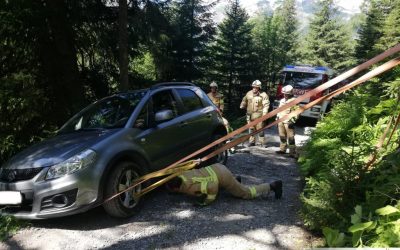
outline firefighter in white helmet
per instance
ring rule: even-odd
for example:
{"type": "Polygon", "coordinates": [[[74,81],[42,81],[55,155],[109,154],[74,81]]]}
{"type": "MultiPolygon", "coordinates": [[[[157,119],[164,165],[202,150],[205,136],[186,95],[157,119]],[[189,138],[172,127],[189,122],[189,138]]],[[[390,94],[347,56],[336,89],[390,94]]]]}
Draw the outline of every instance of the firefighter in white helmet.
{"type": "Polygon", "coordinates": [[[183,193],[197,198],[197,203],[200,205],[207,205],[215,200],[220,188],[223,188],[231,194],[236,197],[244,199],[253,199],[259,197],[268,195],[272,190],[276,199],[280,199],[282,195],[282,180],[277,180],[270,183],[266,183],[250,186],[242,185],[240,176],[235,178],[229,169],[224,165],[218,163],[207,167],[189,170],[174,178],[166,184],[167,189],[173,192],[183,193]]]}
{"type": "Polygon", "coordinates": [[[213,82],[209,85],[210,87],[210,92],[207,94],[208,96],[218,109],[222,116],[224,109],[224,101],[223,96],[220,92],[216,91],[218,90],[218,85],[214,82],[213,82]]]}
{"type": "MultiPolygon", "coordinates": [[[[252,88],[244,97],[240,105],[241,110],[247,108],[247,123],[249,123],[264,115],[268,113],[270,103],[268,95],[264,92],[261,91],[261,83],[259,80],[255,80],[252,84],[252,88]]],[[[259,141],[258,141],[261,146],[265,146],[264,132],[260,132],[258,136],[259,141]]],[[[255,130],[261,129],[263,126],[263,122],[257,124],[249,129],[249,133],[255,130]]],[[[249,146],[255,146],[255,137],[251,136],[249,139],[249,146]]]]}
{"type": "MultiPolygon", "coordinates": [[[[280,150],[275,153],[282,154],[286,154],[287,146],[289,149],[289,156],[296,158],[295,136],[295,132],[294,125],[298,117],[298,115],[291,118],[285,120],[279,123],[278,124],[278,128],[280,140],[280,150]]],[[[293,95],[293,88],[291,85],[287,85],[282,88],[282,92],[285,96],[279,102],[279,107],[280,107],[293,100],[294,100],[293,95]]],[[[295,105],[286,110],[282,111],[277,114],[277,119],[283,118],[283,117],[299,108],[297,105],[295,105]]]]}

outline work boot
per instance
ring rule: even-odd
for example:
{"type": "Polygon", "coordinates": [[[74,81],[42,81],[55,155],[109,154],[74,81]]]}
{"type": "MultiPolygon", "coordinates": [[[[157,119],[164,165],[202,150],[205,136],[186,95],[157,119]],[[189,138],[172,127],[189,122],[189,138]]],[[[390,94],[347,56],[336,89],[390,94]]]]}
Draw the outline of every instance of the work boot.
{"type": "Polygon", "coordinates": [[[234,178],[240,183],[242,183],[242,180],[240,175],[239,175],[234,178]]]}
{"type": "Polygon", "coordinates": [[[270,187],[272,191],[273,191],[275,195],[275,199],[280,199],[282,196],[282,181],[280,180],[276,180],[278,181],[273,181],[275,182],[270,183],[270,187]]]}

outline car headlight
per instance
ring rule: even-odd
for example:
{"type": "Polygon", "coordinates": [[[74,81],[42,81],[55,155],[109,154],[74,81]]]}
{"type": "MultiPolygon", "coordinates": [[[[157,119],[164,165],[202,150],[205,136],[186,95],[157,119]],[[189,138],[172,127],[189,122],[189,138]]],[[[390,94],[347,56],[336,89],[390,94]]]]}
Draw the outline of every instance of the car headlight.
{"type": "Polygon", "coordinates": [[[46,180],[58,178],[75,172],[79,170],[83,169],[93,164],[96,158],[96,152],[90,149],[88,149],[60,163],[50,167],[46,175],[46,180]]]}

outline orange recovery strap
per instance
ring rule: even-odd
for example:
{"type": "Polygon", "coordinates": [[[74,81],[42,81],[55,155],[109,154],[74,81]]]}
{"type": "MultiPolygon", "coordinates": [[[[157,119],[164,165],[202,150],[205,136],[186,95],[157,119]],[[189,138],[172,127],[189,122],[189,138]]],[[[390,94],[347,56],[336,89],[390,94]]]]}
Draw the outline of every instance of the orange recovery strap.
{"type": "Polygon", "coordinates": [[[252,135],[259,133],[264,130],[292,117],[296,116],[315,105],[325,100],[328,100],[354,87],[359,85],[372,78],[400,64],[400,57],[394,59],[376,68],[347,85],[336,90],[307,104],[264,127],[251,133],[235,139],[225,144],[199,160],[187,161],[194,158],[200,154],[240,134],[249,128],[274,116],[278,113],[294,106],[306,99],[329,88],[346,79],[395,54],[400,51],[400,44],[397,45],[380,54],[364,63],[359,65],[348,71],[323,84],[299,97],[257,119],[219,139],[172,164],[163,169],[150,173],[136,179],[131,186],[105,199],[104,203],[126,192],[131,190],[138,185],[155,178],[164,177],[135,195],[141,196],[179,175],[183,172],[193,168],[205,161],[219,154],[224,151],[237,145],[247,140],[252,135]]]}

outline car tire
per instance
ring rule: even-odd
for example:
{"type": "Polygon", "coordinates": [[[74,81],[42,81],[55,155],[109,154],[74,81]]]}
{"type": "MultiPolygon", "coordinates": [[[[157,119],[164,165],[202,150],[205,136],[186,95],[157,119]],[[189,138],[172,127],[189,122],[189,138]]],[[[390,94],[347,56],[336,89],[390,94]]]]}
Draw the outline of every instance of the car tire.
{"type": "MultiPolygon", "coordinates": [[[[106,183],[105,192],[105,197],[107,198],[125,189],[131,185],[135,179],[143,175],[144,174],[140,167],[136,164],[132,162],[121,162],[115,166],[110,175],[106,183]]],[[[131,190],[126,192],[103,204],[104,209],[109,215],[113,217],[124,218],[130,217],[137,212],[140,208],[140,198],[134,198],[133,194],[139,192],[144,185],[140,184],[131,190]]]]}
{"type": "MultiPolygon", "coordinates": [[[[215,163],[226,164],[228,159],[228,152],[226,149],[225,151],[207,161],[206,160],[206,165],[210,165],[215,163]]],[[[212,142],[213,142],[223,137],[225,135],[215,134],[212,138],[212,142]]],[[[212,152],[221,146],[225,144],[223,141],[222,143],[214,147],[209,151],[212,152]]]]}

